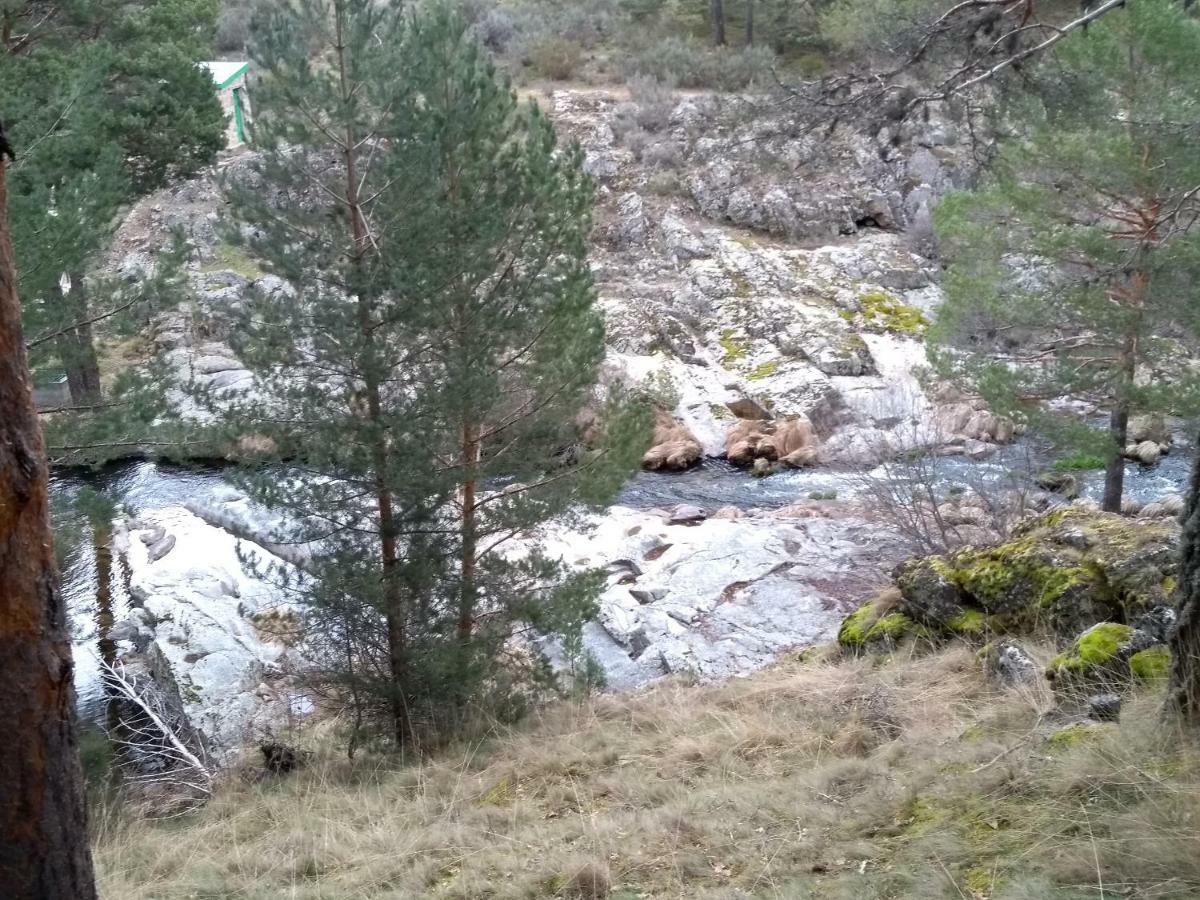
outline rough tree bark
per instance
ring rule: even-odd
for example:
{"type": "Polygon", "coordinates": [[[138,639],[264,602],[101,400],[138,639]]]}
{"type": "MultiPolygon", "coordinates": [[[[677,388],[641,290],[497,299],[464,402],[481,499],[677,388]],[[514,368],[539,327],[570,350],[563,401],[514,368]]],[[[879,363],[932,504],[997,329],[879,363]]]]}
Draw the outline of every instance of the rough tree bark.
{"type": "Polygon", "coordinates": [[[1104,511],[1119,513],[1122,506],[1125,465],[1124,451],[1128,432],[1129,414],[1128,405],[1124,402],[1120,402],[1110,415],[1110,445],[1106,462],[1105,485],[1101,507],[1104,511]]]}
{"type": "Polygon", "coordinates": [[[1200,725],[1200,454],[1194,463],[1183,519],[1180,568],[1178,583],[1177,621],[1170,638],[1171,651],[1173,660],[1168,703],[1170,707],[1192,725],[1200,725]]]}
{"type": "Polygon", "coordinates": [[[7,900],[92,900],[96,897],[87,834],[82,776],[76,739],[72,657],[48,519],[48,479],[43,442],[33,401],[16,287],[16,274],[6,210],[5,157],[0,151],[0,718],[7,732],[0,758],[0,891],[7,900]]]}

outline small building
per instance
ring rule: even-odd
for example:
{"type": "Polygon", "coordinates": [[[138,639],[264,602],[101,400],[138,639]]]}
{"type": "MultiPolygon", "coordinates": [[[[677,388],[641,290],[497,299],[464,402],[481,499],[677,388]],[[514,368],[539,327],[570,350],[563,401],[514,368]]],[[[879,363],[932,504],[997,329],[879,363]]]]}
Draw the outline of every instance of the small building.
{"type": "Polygon", "coordinates": [[[233,149],[247,143],[247,124],[250,113],[247,94],[247,78],[250,66],[249,62],[237,61],[208,61],[200,64],[210,72],[217,91],[219,100],[227,118],[227,149],[233,149]]]}

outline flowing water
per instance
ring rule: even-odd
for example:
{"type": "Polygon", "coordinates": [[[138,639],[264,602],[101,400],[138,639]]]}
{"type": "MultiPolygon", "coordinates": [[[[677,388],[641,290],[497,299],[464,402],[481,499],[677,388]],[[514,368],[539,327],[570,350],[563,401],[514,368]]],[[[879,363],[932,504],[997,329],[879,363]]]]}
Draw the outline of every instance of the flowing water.
{"type": "MultiPolygon", "coordinates": [[[[54,475],[51,486],[64,589],[75,644],[76,678],[83,715],[95,719],[103,715],[104,697],[98,678],[98,660],[113,653],[112,643],[104,640],[108,626],[123,619],[129,608],[128,574],[118,553],[106,567],[105,553],[111,534],[104,528],[97,530],[75,502],[86,489],[100,493],[130,517],[150,511],[227,496],[237,492],[220,468],[183,467],[138,461],[111,467],[98,473],[54,475]],[[100,590],[97,570],[108,568],[107,591],[100,590]]],[[[719,460],[710,460],[690,471],[675,474],[639,473],[630,480],[616,501],[619,505],[642,509],[690,504],[713,510],[722,506],[770,509],[791,505],[816,496],[849,500],[866,490],[872,477],[907,477],[912,473],[903,466],[867,473],[820,468],[784,471],[766,478],[756,478],[719,460]]],[[[987,461],[973,462],[959,456],[940,459],[931,465],[934,482],[947,490],[953,486],[999,488],[1039,470],[1046,462],[1045,453],[1027,442],[1004,448],[987,461]]],[[[1126,495],[1143,502],[1183,489],[1188,477],[1192,453],[1179,447],[1154,468],[1129,463],[1126,472],[1126,495]]],[[[1079,473],[1083,496],[1098,499],[1103,489],[1103,472],[1079,473]]]]}

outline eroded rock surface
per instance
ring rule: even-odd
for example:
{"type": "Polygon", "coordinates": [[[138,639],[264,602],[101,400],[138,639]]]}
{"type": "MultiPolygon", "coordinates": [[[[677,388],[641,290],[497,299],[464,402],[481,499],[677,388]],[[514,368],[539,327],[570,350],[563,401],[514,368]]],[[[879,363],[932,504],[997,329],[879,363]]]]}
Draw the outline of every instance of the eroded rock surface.
{"type": "Polygon", "coordinates": [[[548,548],[576,567],[605,567],[620,559],[634,563],[620,568],[601,598],[601,616],[585,630],[585,646],[603,666],[611,688],[633,687],[673,673],[690,673],[704,680],[747,673],[770,663],[781,653],[832,638],[844,614],[846,599],[869,589],[872,573],[881,571],[902,552],[887,530],[855,519],[806,518],[759,515],[716,515],[699,522],[680,522],[677,517],[616,507],[597,523],[594,534],[556,534],[548,548]]]}

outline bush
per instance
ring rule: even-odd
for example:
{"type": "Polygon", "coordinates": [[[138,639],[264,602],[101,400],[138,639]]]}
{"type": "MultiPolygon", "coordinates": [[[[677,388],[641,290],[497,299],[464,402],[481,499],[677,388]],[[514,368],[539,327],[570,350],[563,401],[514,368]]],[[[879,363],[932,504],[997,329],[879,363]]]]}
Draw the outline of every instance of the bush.
{"type": "Polygon", "coordinates": [[[663,40],[641,46],[633,52],[631,61],[634,71],[643,77],[650,76],[659,82],[692,89],[739,90],[767,84],[776,61],[775,55],[770,49],[763,47],[733,49],[727,48],[708,48],[696,41],[675,37],[669,37],[663,40]]]}
{"type": "Polygon", "coordinates": [[[497,8],[486,11],[476,19],[472,21],[472,28],[479,41],[492,52],[498,54],[503,54],[518,33],[518,23],[509,11],[497,8]]]}
{"type": "Polygon", "coordinates": [[[668,125],[676,104],[674,83],[662,81],[653,75],[635,74],[627,82],[630,92],[632,104],[632,115],[639,126],[648,131],[653,132],[664,130],[668,125]]]}
{"type": "Polygon", "coordinates": [[[248,42],[250,32],[251,6],[249,2],[227,2],[223,7],[218,18],[216,44],[220,52],[233,52],[243,50],[248,42]]]}
{"type": "Polygon", "coordinates": [[[563,38],[548,38],[540,41],[531,48],[529,56],[530,64],[539,75],[557,81],[564,81],[573,77],[583,62],[583,47],[577,42],[563,38]]]}
{"type": "Polygon", "coordinates": [[[684,148],[674,140],[663,140],[647,144],[642,151],[640,159],[643,164],[652,169],[677,169],[681,166],[684,156],[684,148]]]}

